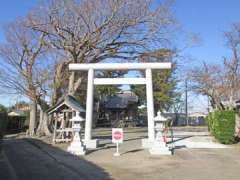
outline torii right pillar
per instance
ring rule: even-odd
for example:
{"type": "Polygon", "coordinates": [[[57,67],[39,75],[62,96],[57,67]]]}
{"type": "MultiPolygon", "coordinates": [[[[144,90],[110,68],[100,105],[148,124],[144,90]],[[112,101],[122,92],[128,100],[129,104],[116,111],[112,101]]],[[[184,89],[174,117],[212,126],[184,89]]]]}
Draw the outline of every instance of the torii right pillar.
{"type": "Polygon", "coordinates": [[[154,141],[155,134],[154,125],[154,105],[153,92],[152,75],[152,69],[148,68],[146,70],[146,76],[145,74],[146,80],[146,89],[147,105],[148,127],[148,139],[142,139],[142,146],[145,148],[150,148],[152,145],[154,141]]]}

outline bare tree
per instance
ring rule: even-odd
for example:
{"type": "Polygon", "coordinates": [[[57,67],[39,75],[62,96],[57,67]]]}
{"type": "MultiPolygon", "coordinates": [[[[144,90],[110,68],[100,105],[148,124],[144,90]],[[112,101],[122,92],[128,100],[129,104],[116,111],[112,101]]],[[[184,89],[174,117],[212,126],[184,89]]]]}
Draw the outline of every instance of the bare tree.
{"type": "MultiPolygon", "coordinates": [[[[47,34],[49,43],[62,54],[66,60],[64,64],[73,63],[96,63],[108,59],[135,60],[140,54],[156,47],[158,48],[169,42],[169,33],[175,23],[170,10],[171,3],[167,1],[164,3],[160,3],[153,9],[151,0],[101,0],[88,0],[78,1],[70,0],[66,1],[62,0],[51,0],[46,3],[41,5],[40,8],[34,10],[30,15],[31,23],[29,24],[35,31],[47,34]]],[[[68,93],[74,95],[81,84],[82,80],[82,75],[77,75],[75,71],[70,73],[68,88],[68,93]]]]}
{"type": "Polygon", "coordinates": [[[151,0],[89,0],[76,1],[74,0],[52,0],[44,2],[34,9],[22,20],[18,20],[10,25],[6,29],[6,42],[0,46],[0,54],[3,58],[0,69],[1,69],[0,76],[1,89],[8,93],[21,94],[27,96],[32,101],[30,124],[30,135],[34,134],[34,129],[36,126],[36,113],[38,105],[42,111],[41,118],[39,122],[38,131],[48,134],[46,113],[47,105],[45,98],[49,93],[48,87],[50,83],[53,88],[52,96],[53,102],[56,102],[59,96],[66,93],[73,95],[78,91],[85,77],[83,73],[69,72],[67,67],[69,63],[95,63],[110,59],[115,59],[127,61],[136,59],[145,52],[155,48],[157,49],[169,43],[169,35],[175,25],[175,21],[171,13],[171,5],[170,1],[164,1],[153,8],[151,0]],[[46,58],[48,53],[56,53],[61,54],[64,61],[59,61],[55,66],[54,78],[51,78],[48,65],[55,64],[51,59],[48,64],[46,58]],[[49,52],[50,48],[52,52],[49,52]]]}
{"type": "Polygon", "coordinates": [[[224,57],[224,65],[226,68],[226,86],[229,88],[226,88],[226,94],[229,94],[229,102],[231,107],[233,107],[235,105],[235,101],[239,99],[240,97],[239,86],[240,88],[240,70],[239,66],[240,60],[240,24],[233,24],[232,29],[231,31],[225,33],[226,40],[227,46],[230,50],[232,52],[232,56],[229,58],[224,57]]]}
{"type": "Polygon", "coordinates": [[[41,32],[35,32],[30,29],[26,27],[26,19],[22,20],[18,20],[6,26],[5,31],[6,42],[0,45],[0,56],[2,57],[2,61],[0,63],[0,81],[1,91],[7,94],[20,94],[28,97],[31,101],[31,108],[30,117],[29,132],[31,136],[35,133],[34,128],[36,127],[37,109],[37,104],[42,108],[43,97],[46,95],[46,83],[48,80],[49,75],[47,65],[48,65],[44,60],[43,56],[47,50],[45,46],[45,40],[46,34],[41,32]]]}
{"type": "Polygon", "coordinates": [[[190,76],[192,80],[192,89],[201,94],[206,95],[210,97],[210,101],[213,108],[222,109],[231,108],[231,109],[235,107],[235,101],[240,99],[240,71],[239,66],[240,60],[239,56],[240,50],[240,24],[234,24],[231,31],[225,33],[226,43],[227,41],[227,47],[231,50],[232,54],[230,58],[224,57],[220,64],[209,64],[205,63],[199,68],[198,66],[191,71],[190,76]]]}
{"type": "Polygon", "coordinates": [[[223,94],[222,89],[224,82],[222,75],[221,77],[222,70],[221,72],[222,68],[220,66],[216,65],[209,65],[204,62],[202,66],[192,69],[189,75],[191,82],[190,86],[192,90],[196,92],[197,93],[208,96],[210,99],[211,106],[215,109],[224,109],[224,104],[223,106],[222,100],[223,94]]]}

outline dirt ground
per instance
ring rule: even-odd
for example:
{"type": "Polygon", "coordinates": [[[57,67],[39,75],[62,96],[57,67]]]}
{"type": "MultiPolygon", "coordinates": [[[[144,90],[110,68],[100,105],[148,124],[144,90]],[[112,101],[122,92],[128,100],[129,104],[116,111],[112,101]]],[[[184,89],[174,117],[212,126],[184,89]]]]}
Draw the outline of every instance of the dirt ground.
{"type": "MultiPolygon", "coordinates": [[[[88,150],[87,156],[79,157],[73,156],[66,152],[67,144],[59,144],[52,146],[39,140],[22,138],[18,139],[5,139],[3,148],[5,156],[8,160],[7,166],[10,167],[11,176],[7,176],[6,172],[0,167],[0,179],[20,179],[43,179],[47,180],[70,179],[106,179],[129,180],[136,179],[140,180],[145,179],[152,180],[170,180],[174,179],[183,180],[239,180],[240,176],[239,172],[240,166],[240,144],[234,145],[229,148],[212,149],[190,149],[183,146],[178,146],[175,150],[173,156],[151,156],[147,149],[142,149],[141,144],[141,139],[147,136],[147,132],[146,128],[133,128],[129,129],[124,129],[124,142],[120,147],[121,157],[114,157],[115,147],[111,142],[111,129],[98,129],[94,130],[94,138],[101,139],[99,148],[95,150],[88,150]],[[10,178],[4,178],[2,177],[12,177],[10,178]]],[[[178,129],[179,133],[186,134],[186,129],[178,129]]],[[[203,133],[198,139],[205,139],[206,134],[203,133]]],[[[193,137],[188,135],[183,139],[193,137]]],[[[1,167],[1,156],[0,158],[0,165],[1,167]]],[[[5,161],[3,157],[2,163],[5,161]]],[[[197,134],[191,134],[197,136],[197,134]]]]}
{"type": "MultiPolygon", "coordinates": [[[[240,166],[240,149],[237,145],[231,148],[211,149],[190,149],[182,147],[176,147],[173,156],[151,156],[147,149],[142,149],[141,144],[141,139],[147,136],[147,132],[146,128],[133,128],[124,130],[124,142],[120,147],[121,157],[114,157],[115,147],[111,142],[111,129],[99,129],[94,132],[96,138],[106,139],[101,141],[100,142],[100,146],[97,150],[91,151],[84,158],[93,163],[103,168],[108,172],[109,172],[114,179],[124,180],[139,179],[163,179],[165,180],[176,179],[193,180],[191,179],[202,180],[210,179],[229,180],[239,180],[240,176],[239,172],[240,166]]],[[[197,138],[201,140],[201,136],[197,138]]]]}

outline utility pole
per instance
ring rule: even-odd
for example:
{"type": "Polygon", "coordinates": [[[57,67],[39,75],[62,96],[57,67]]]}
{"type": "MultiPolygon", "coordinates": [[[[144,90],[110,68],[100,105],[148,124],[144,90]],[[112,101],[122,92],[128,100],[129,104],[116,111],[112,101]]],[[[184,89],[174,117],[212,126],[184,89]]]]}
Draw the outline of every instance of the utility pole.
{"type": "Polygon", "coordinates": [[[207,97],[207,101],[208,105],[206,106],[208,106],[207,111],[209,114],[210,110],[210,100],[208,95],[207,97]]]}
{"type": "Polygon", "coordinates": [[[189,125],[188,118],[188,86],[187,79],[185,79],[185,109],[186,123],[187,127],[189,125]]]}

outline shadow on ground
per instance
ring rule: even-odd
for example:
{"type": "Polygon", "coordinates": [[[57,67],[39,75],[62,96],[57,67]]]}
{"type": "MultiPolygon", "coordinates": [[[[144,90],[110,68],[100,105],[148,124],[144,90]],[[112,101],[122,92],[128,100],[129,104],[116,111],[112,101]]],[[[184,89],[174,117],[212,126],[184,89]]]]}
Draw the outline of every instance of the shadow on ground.
{"type": "MultiPolygon", "coordinates": [[[[4,140],[3,145],[3,150],[9,165],[11,169],[8,173],[12,173],[11,176],[16,178],[19,180],[66,180],[78,180],[85,179],[83,180],[98,179],[112,179],[108,173],[103,169],[95,164],[94,164],[79,156],[75,156],[60,149],[52,146],[36,139],[26,139],[4,140]]],[[[1,174],[4,172],[0,172],[0,176],[1,174]]],[[[0,166],[0,171],[2,169],[0,166]]],[[[7,178],[3,180],[8,180],[7,178]]]]}

